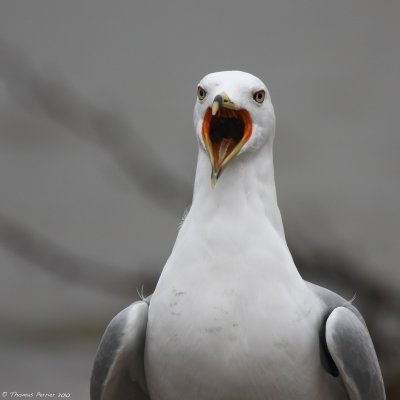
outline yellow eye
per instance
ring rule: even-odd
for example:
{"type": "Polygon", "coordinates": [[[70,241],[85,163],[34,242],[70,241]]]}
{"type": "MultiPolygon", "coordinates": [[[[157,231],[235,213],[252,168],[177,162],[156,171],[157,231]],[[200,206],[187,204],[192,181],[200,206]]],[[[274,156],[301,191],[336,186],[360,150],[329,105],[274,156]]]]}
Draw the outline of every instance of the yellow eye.
{"type": "Polygon", "coordinates": [[[256,102],[260,104],[263,103],[263,102],[265,98],[265,91],[263,90],[258,90],[260,91],[256,91],[253,95],[253,98],[256,102]]]}
{"type": "Polygon", "coordinates": [[[205,89],[203,89],[200,85],[197,89],[197,95],[199,99],[199,100],[203,100],[206,97],[207,93],[205,89]]]}

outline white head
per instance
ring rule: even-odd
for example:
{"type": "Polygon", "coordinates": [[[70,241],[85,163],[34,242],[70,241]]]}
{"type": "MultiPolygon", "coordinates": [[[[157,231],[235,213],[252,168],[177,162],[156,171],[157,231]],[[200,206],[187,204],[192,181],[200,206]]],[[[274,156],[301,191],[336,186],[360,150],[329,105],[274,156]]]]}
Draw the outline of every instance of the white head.
{"type": "Polygon", "coordinates": [[[244,152],[257,150],[268,142],[272,146],[275,129],[275,115],[270,96],[265,84],[259,79],[251,74],[239,71],[223,71],[207,75],[198,83],[197,98],[194,110],[194,125],[199,142],[208,153],[212,167],[212,184],[214,185],[228,163],[236,156],[244,152]]]}

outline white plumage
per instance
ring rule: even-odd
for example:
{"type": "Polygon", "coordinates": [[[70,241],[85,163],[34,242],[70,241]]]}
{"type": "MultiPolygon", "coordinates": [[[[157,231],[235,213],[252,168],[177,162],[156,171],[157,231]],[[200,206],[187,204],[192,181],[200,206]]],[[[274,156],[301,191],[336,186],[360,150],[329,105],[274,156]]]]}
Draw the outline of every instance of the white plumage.
{"type": "Polygon", "coordinates": [[[170,257],[165,266],[153,296],[145,303],[135,303],[148,306],[148,321],[137,328],[141,336],[135,332],[135,351],[122,350],[132,335],[132,324],[127,324],[138,311],[135,304],[121,314],[106,332],[99,353],[109,350],[107,337],[118,337],[115,354],[107,364],[101,357],[94,369],[92,388],[100,397],[92,396],[92,400],[130,398],[126,388],[114,398],[117,388],[107,397],[101,397],[107,387],[123,387],[126,382],[121,377],[124,370],[130,371],[130,381],[137,384],[151,400],[290,400],[294,399],[325,400],[354,399],[384,399],[383,383],[373,347],[364,323],[356,310],[336,294],[305,282],[299,275],[287,246],[276,196],[273,163],[273,143],[275,132],[275,114],[267,88],[258,78],[244,72],[228,71],[208,75],[199,83],[198,98],[194,111],[194,122],[199,150],[192,206],[182,225],[170,257]],[[352,346],[361,357],[348,360],[345,354],[347,346],[352,346]],[[114,368],[122,354],[127,360],[122,367],[114,368]],[[122,336],[114,326],[130,327],[122,336]],[[142,373],[138,373],[137,359],[142,363],[142,373]],[[342,306],[347,307],[348,314],[341,312],[342,306]],[[361,375],[360,368],[367,372],[361,375]]]}

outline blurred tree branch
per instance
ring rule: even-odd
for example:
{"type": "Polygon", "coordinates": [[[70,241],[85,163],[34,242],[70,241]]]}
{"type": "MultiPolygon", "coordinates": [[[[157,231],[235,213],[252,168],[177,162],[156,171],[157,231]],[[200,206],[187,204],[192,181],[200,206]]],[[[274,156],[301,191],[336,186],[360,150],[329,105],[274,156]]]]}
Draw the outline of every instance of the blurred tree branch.
{"type": "MultiPolygon", "coordinates": [[[[38,72],[20,51],[0,39],[0,77],[9,95],[19,105],[30,112],[42,115],[66,128],[70,133],[100,146],[134,185],[138,185],[151,200],[156,202],[166,211],[172,213],[178,217],[190,201],[191,187],[165,168],[149,145],[138,135],[124,116],[117,112],[103,109],[84,100],[68,86],[59,81],[55,81],[38,72]]],[[[13,254],[44,270],[68,282],[81,284],[131,298],[135,292],[137,283],[143,282],[148,290],[154,287],[157,277],[149,275],[145,277],[146,265],[139,268],[118,267],[82,257],[41,235],[22,224],[0,213],[0,239],[2,246],[13,254]]],[[[292,240],[290,246],[297,266],[306,280],[323,283],[328,287],[335,283],[349,293],[356,292],[361,302],[361,308],[377,342],[377,348],[381,350],[386,358],[394,357],[396,353],[391,345],[385,338],[385,334],[377,326],[381,313],[388,312],[397,316],[400,308],[400,295],[369,274],[363,273],[355,265],[356,261],[332,249],[322,249],[312,243],[307,244],[307,251],[299,247],[296,241],[292,240]]]]}
{"type": "MultiPolygon", "coordinates": [[[[148,196],[167,211],[179,216],[189,202],[191,189],[189,185],[179,180],[162,165],[150,147],[140,137],[121,114],[100,108],[84,100],[68,86],[50,79],[40,74],[23,54],[14,47],[0,39],[0,77],[11,97],[22,107],[34,113],[38,113],[65,127],[72,133],[101,146],[127,176],[133,184],[139,185],[148,196]]],[[[388,295],[386,288],[382,288],[380,284],[368,275],[357,274],[351,266],[352,261],[344,258],[333,257],[333,253],[325,250],[315,249],[310,245],[312,255],[301,253],[293,243],[294,256],[299,268],[307,278],[330,276],[334,273],[335,277],[359,293],[363,291],[376,299],[381,299],[388,295]]],[[[69,258],[69,269],[75,261],[75,274],[81,269],[82,277],[89,276],[93,271],[94,261],[75,259],[72,254],[67,255],[59,246],[45,239],[35,240],[36,235],[24,226],[16,224],[9,219],[0,216],[2,245],[16,253],[22,252],[25,259],[30,255],[37,264],[43,261],[51,272],[49,260],[64,260],[69,258]],[[24,237],[25,247],[20,247],[17,241],[24,237]],[[91,272],[85,272],[86,267],[91,272]],[[59,257],[55,254],[60,251],[59,257]]],[[[389,302],[394,308],[399,308],[399,294],[391,293],[389,302]]],[[[61,265],[58,270],[58,275],[62,276],[61,265]]],[[[110,267],[102,266],[104,270],[110,267]]]]}
{"type": "MultiPolygon", "coordinates": [[[[166,210],[179,216],[190,198],[191,189],[186,183],[181,182],[160,163],[152,150],[135,132],[123,115],[100,108],[85,101],[68,86],[45,77],[35,70],[27,58],[14,47],[0,40],[0,77],[10,95],[19,105],[32,112],[41,114],[67,128],[71,133],[102,146],[104,150],[115,162],[133,183],[139,185],[150,198],[158,202],[166,210]]],[[[318,257],[303,257],[293,246],[298,266],[307,275],[311,274],[332,275],[333,271],[336,277],[359,291],[364,290],[375,298],[382,300],[387,294],[374,280],[365,275],[356,274],[349,264],[348,260],[343,259],[332,261],[332,255],[319,251],[318,257]]],[[[47,265],[50,259],[69,260],[69,269],[73,260],[82,267],[93,266],[94,262],[80,262],[71,255],[66,256],[65,251],[60,251],[60,258],[55,255],[56,249],[61,249],[53,243],[35,239],[35,235],[26,228],[0,216],[0,220],[3,245],[12,249],[14,253],[21,252],[26,256],[30,255],[37,264],[40,258],[47,265]],[[25,247],[18,246],[17,240],[24,239],[25,247]],[[49,248],[46,256],[45,248],[49,248]]],[[[81,271],[82,276],[88,276],[89,273],[81,271]]],[[[391,302],[397,306],[399,301],[391,302]]],[[[61,267],[57,270],[62,275],[61,267]]],[[[80,269],[76,267],[75,274],[80,269]]],[[[398,299],[394,293],[394,298],[398,299]]]]}
{"type": "Polygon", "coordinates": [[[124,116],[117,112],[102,109],[84,100],[67,85],[44,76],[32,66],[28,59],[16,49],[0,39],[0,78],[3,82],[7,91],[17,104],[29,111],[40,114],[68,129],[68,131],[84,139],[100,145],[121,170],[125,173],[131,182],[139,186],[153,201],[158,202],[160,206],[178,216],[182,214],[182,210],[190,203],[191,193],[191,186],[180,180],[165,167],[154,152],[135,131],[124,116]]]}
{"type": "Polygon", "coordinates": [[[296,265],[301,272],[303,277],[312,282],[316,281],[322,283],[327,287],[338,286],[343,290],[342,295],[351,297],[355,294],[357,298],[363,299],[370,302],[371,307],[384,307],[395,310],[400,310],[400,295],[394,288],[384,284],[374,279],[373,275],[367,273],[358,267],[361,262],[351,258],[336,249],[323,248],[315,246],[313,243],[303,244],[302,249],[293,241],[289,241],[289,245],[296,265]]]}
{"type": "Polygon", "coordinates": [[[107,264],[80,256],[64,248],[51,240],[5,216],[0,213],[0,241],[7,250],[18,257],[38,267],[44,271],[72,284],[76,284],[128,298],[137,295],[138,283],[146,287],[146,291],[154,289],[154,283],[157,277],[144,271],[151,271],[155,269],[144,266],[138,269],[107,264]]]}

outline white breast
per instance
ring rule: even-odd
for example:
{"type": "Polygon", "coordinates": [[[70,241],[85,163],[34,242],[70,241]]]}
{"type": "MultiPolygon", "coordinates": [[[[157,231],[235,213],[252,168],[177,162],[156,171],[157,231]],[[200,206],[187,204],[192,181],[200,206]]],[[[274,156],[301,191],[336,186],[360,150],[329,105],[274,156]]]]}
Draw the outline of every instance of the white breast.
{"type": "Polygon", "coordinates": [[[321,305],[297,274],[287,274],[287,266],[281,263],[292,263],[292,259],[278,233],[265,236],[256,229],[247,235],[243,244],[243,233],[231,227],[231,234],[221,238],[221,248],[230,250],[222,252],[210,252],[210,242],[218,239],[212,232],[217,220],[207,226],[203,225],[203,229],[210,229],[206,234],[198,235],[196,231],[198,225],[186,226],[185,239],[179,239],[161,277],[150,304],[145,360],[147,381],[152,400],[178,400],[197,399],[202,400],[315,399],[321,399],[321,385],[326,385],[325,372],[320,368],[318,332],[321,316],[321,305]]]}

